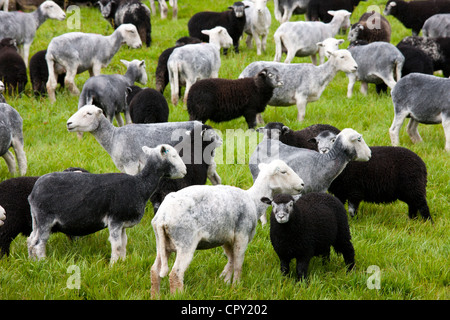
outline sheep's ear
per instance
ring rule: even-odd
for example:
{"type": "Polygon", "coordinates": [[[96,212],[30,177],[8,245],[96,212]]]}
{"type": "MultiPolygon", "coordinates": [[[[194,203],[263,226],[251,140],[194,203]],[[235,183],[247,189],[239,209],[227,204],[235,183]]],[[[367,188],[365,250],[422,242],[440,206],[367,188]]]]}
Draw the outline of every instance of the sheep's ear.
{"type": "Polygon", "coordinates": [[[162,145],[160,148],[160,152],[161,156],[166,156],[169,152],[169,150],[170,149],[166,148],[166,146],[162,145]]]}
{"type": "Polygon", "coordinates": [[[256,129],[256,132],[260,133],[264,133],[265,127],[260,127],[256,129]]]}
{"type": "Polygon", "coordinates": [[[308,142],[313,143],[317,145],[317,141],[316,138],[312,138],[308,140],[308,142]]]}
{"type": "Polygon", "coordinates": [[[327,54],[331,57],[331,56],[335,56],[335,52],[334,52],[327,50],[326,53],[327,54]]]}
{"type": "Polygon", "coordinates": [[[133,89],[131,87],[127,87],[126,90],[127,94],[128,94],[132,93],[133,89]]]}
{"type": "Polygon", "coordinates": [[[391,2],[389,5],[392,7],[396,6],[398,4],[395,2],[391,2]]]}
{"type": "Polygon", "coordinates": [[[358,25],[358,27],[360,30],[364,30],[364,26],[362,25],[358,25]]]}
{"type": "Polygon", "coordinates": [[[146,146],[142,146],[142,150],[145,154],[150,155],[152,154],[153,149],[150,148],[146,146]]]}
{"type": "Polygon", "coordinates": [[[281,130],[281,133],[284,134],[288,133],[292,130],[288,127],[286,126],[283,126],[281,130]]]}
{"type": "Polygon", "coordinates": [[[210,30],[202,30],[201,33],[206,35],[210,35],[210,30]]]}
{"type": "Polygon", "coordinates": [[[330,11],[327,11],[327,13],[333,16],[335,15],[336,11],[332,10],[328,10],[330,11]]]}
{"type": "Polygon", "coordinates": [[[263,197],[259,200],[264,203],[270,205],[272,204],[272,200],[266,197],[263,197]]]}
{"type": "Polygon", "coordinates": [[[143,60],[139,63],[139,67],[143,67],[141,66],[145,67],[145,60],[143,60]]]}
{"type": "Polygon", "coordinates": [[[127,68],[129,66],[129,62],[125,60],[121,59],[120,62],[122,62],[127,68]]]}
{"type": "Polygon", "coordinates": [[[323,42],[319,42],[315,44],[318,46],[321,47],[325,46],[323,44],[323,42]]]}
{"type": "Polygon", "coordinates": [[[342,42],[343,44],[345,40],[343,39],[339,39],[338,41],[338,45],[342,44],[342,42]]]}

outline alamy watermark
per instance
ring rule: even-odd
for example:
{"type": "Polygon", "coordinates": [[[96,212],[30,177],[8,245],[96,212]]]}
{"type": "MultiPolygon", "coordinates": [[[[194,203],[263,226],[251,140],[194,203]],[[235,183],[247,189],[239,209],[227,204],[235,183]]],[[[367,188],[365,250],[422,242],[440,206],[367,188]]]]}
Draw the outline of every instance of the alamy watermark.
{"type": "Polygon", "coordinates": [[[367,279],[367,288],[371,290],[376,289],[378,290],[381,289],[381,271],[379,266],[375,265],[372,265],[368,267],[366,272],[372,275],[367,279]]]}

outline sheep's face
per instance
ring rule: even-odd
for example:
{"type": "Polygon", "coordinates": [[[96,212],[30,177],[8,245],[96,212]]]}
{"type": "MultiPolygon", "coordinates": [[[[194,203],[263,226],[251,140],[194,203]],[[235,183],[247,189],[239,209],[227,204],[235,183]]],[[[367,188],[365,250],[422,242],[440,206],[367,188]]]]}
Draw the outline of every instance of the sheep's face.
{"type": "Polygon", "coordinates": [[[329,53],[334,51],[339,50],[339,45],[343,43],[345,41],[342,39],[328,38],[321,42],[318,42],[317,45],[321,51],[321,52],[325,52],[325,56],[329,59],[330,55],[329,53]]]}
{"type": "Polygon", "coordinates": [[[259,77],[262,78],[264,82],[273,88],[280,87],[284,84],[280,77],[277,69],[273,68],[268,68],[270,69],[264,69],[258,73],[259,74],[255,77],[259,77]]]}
{"type": "Polygon", "coordinates": [[[214,28],[209,30],[202,30],[201,32],[209,36],[209,42],[218,45],[222,48],[229,48],[233,45],[233,41],[232,39],[225,28],[218,26],[214,28]]]}
{"type": "Polygon", "coordinates": [[[266,197],[261,198],[262,202],[272,206],[272,213],[271,213],[278,223],[283,224],[288,222],[294,208],[294,199],[288,195],[282,194],[275,197],[276,199],[272,200],[266,197]]]}
{"type": "Polygon", "coordinates": [[[356,72],[357,68],[358,67],[356,62],[349,51],[344,49],[342,49],[332,52],[328,51],[327,54],[329,57],[330,61],[332,60],[338,70],[343,72],[348,73],[356,72]]]}
{"type": "Polygon", "coordinates": [[[121,33],[123,39],[123,43],[127,44],[130,47],[136,49],[136,48],[140,48],[142,46],[142,42],[140,38],[137,30],[135,26],[131,24],[122,24],[115,30],[121,33]]]}
{"type": "Polygon", "coordinates": [[[298,194],[302,192],[304,188],[304,182],[284,161],[280,160],[275,160],[268,164],[260,163],[259,166],[260,172],[258,178],[264,179],[268,179],[268,186],[272,193],[273,194],[285,193],[288,194],[298,194]]]}
{"type": "Polygon", "coordinates": [[[248,8],[248,6],[243,6],[245,5],[241,2],[236,2],[232,5],[234,6],[230,6],[229,9],[233,10],[234,14],[235,14],[236,18],[240,18],[245,17],[245,8],[248,8]]]}
{"type": "Polygon", "coordinates": [[[259,14],[263,14],[267,5],[267,0],[254,0],[254,10],[259,14]]]}
{"type": "Polygon", "coordinates": [[[168,178],[173,179],[177,179],[182,178],[186,175],[187,171],[186,165],[184,163],[178,153],[173,147],[169,145],[164,144],[158,146],[154,148],[150,148],[145,146],[142,147],[143,152],[150,156],[155,155],[159,157],[163,161],[169,164],[169,168],[165,174],[168,178]]]}
{"type": "Polygon", "coordinates": [[[333,16],[333,20],[340,20],[341,22],[340,28],[342,28],[346,30],[350,27],[351,23],[350,20],[351,12],[341,9],[343,10],[335,10],[337,11],[331,10],[330,10],[326,12],[332,16],[333,16]]]}
{"type": "Polygon", "coordinates": [[[99,118],[103,116],[104,117],[102,109],[99,108],[93,105],[86,105],[81,108],[74,114],[69,118],[66,125],[69,132],[89,132],[94,130],[98,128],[99,122],[99,118]]]}
{"type": "Polygon", "coordinates": [[[137,74],[137,76],[136,81],[144,85],[147,83],[148,79],[146,71],[145,61],[143,60],[137,60],[135,59],[130,62],[125,60],[120,60],[127,68],[127,70],[131,68],[134,68],[137,74]]]}
{"type": "Polygon", "coordinates": [[[50,0],[47,0],[41,4],[40,8],[44,15],[45,16],[51,19],[64,20],[66,17],[66,15],[62,9],[54,2],[50,0]]]}
{"type": "Polygon", "coordinates": [[[338,135],[336,140],[340,138],[343,146],[347,149],[349,153],[353,154],[353,159],[351,160],[358,161],[366,161],[370,160],[371,156],[371,149],[367,145],[362,137],[362,135],[352,129],[348,128],[341,131],[338,135]]]}
{"type": "Polygon", "coordinates": [[[347,36],[348,41],[352,42],[357,40],[360,32],[360,30],[361,32],[364,28],[365,27],[359,24],[354,24],[349,32],[348,37],[347,36]]]}
{"type": "Polygon", "coordinates": [[[397,3],[395,1],[389,0],[391,1],[388,1],[384,10],[383,14],[387,16],[388,15],[393,15],[397,14],[397,3]]]}
{"type": "Polygon", "coordinates": [[[336,134],[328,130],[325,130],[320,133],[314,138],[310,140],[313,140],[317,145],[318,151],[323,154],[328,153],[331,149],[333,145],[336,140],[336,134]]]}
{"type": "Polygon", "coordinates": [[[111,1],[102,0],[97,2],[100,8],[101,13],[104,18],[109,18],[111,15],[112,8],[113,4],[113,2],[111,1]]]}

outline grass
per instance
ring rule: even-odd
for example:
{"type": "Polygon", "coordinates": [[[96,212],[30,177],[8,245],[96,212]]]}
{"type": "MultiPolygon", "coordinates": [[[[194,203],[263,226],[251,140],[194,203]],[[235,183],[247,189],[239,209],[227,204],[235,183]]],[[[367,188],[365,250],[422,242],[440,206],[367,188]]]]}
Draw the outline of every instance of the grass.
{"type": "MultiPolygon", "coordinates": [[[[407,205],[401,202],[383,205],[363,203],[357,217],[349,220],[356,256],[356,266],[352,272],[346,273],[342,257],[332,253],[330,263],[323,263],[318,257],[311,260],[308,283],[296,282],[293,277],[283,277],[279,270],[279,261],[270,243],[268,226],[258,224],[255,237],[248,247],[244,264],[242,282],[235,286],[225,285],[219,275],[227,260],[221,248],[197,252],[185,276],[185,293],[169,295],[168,278],[162,279],[160,299],[200,300],[207,299],[270,299],[283,300],[346,299],[390,300],[449,299],[450,211],[449,197],[450,185],[449,154],[444,151],[445,140],[442,126],[420,125],[419,130],[425,143],[412,144],[403,126],[400,139],[402,145],[412,150],[424,159],[428,169],[427,199],[435,225],[420,219],[411,221],[407,216],[407,205]],[[380,289],[369,289],[367,283],[373,274],[366,272],[371,265],[378,266],[380,271],[380,289]]],[[[151,222],[154,212],[150,203],[140,224],[128,230],[127,260],[109,267],[110,249],[107,229],[71,242],[62,234],[55,234],[50,237],[47,248],[48,258],[41,261],[29,261],[27,252],[25,235],[17,237],[12,244],[10,257],[0,261],[0,300],[13,299],[127,300],[150,299],[150,269],[155,257],[155,242],[151,222]],[[67,271],[72,264],[80,269],[80,289],[69,289],[74,274],[67,271]]],[[[77,109],[78,98],[70,95],[67,90],[57,93],[57,102],[51,105],[46,97],[35,99],[28,83],[26,92],[19,97],[6,97],[10,104],[19,111],[24,120],[25,148],[28,160],[28,176],[40,175],[74,166],[83,167],[95,173],[118,172],[108,155],[89,133],[80,141],[65,130],[65,122],[77,109]]],[[[275,108],[269,106],[263,114],[265,121],[280,121],[296,130],[315,123],[329,123],[340,128],[351,127],[363,134],[368,145],[391,145],[388,132],[393,116],[393,106],[389,95],[376,95],[374,86],[370,84],[368,96],[360,95],[358,83],[352,98],[346,99],[347,77],[341,72],[328,86],[319,101],[308,104],[304,123],[296,122],[296,107],[275,108]]],[[[125,73],[125,67],[119,59],[145,59],[149,77],[148,86],[154,87],[154,74],[159,54],[174,43],[175,39],[187,35],[187,21],[196,12],[204,10],[224,11],[230,2],[223,0],[181,1],[178,20],[162,20],[157,16],[152,17],[152,44],[150,48],[133,49],[121,48],[103,73],[125,73]]],[[[272,15],[272,23],[267,52],[259,57],[241,41],[241,53],[223,56],[219,77],[235,79],[250,62],[258,60],[273,60],[274,52],[273,33],[279,25],[272,15]]],[[[218,170],[224,184],[234,185],[245,189],[251,187],[252,179],[246,163],[226,164],[223,158],[218,170]]],[[[48,20],[38,31],[29,55],[46,48],[52,37],[71,31],[64,22],[48,20]]],[[[109,34],[113,31],[96,8],[81,8],[81,31],[109,34]]],[[[242,118],[223,123],[208,123],[223,133],[226,146],[226,129],[247,129],[246,123],[242,118]]],[[[394,17],[387,17],[393,28],[392,44],[411,34],[394,17]]],[[[188,115],[181,105],[175,106],[169,103],[171,121],[188,121],[188,115]]],[[[383,8],[385,0],[371,0],[360,3],[352,17],[354,23],[368,7],[375,4],[383,8]]],[[[77,76],[76,82],[80,90],[89,75],[85,73],[77,76]]],[[[0,180],[11,178],[3,163],[0,167],[0,180]]],[[[309,58],[295,58],[294,62],[310,62],[309,58]]],[[[165,97],[170,101],[170,88],[166,88],[165,97]]],[[[273,13],[273,2],[269,2],[268,7],[273,13]]],[[[293,16],[298,20],[304,16],[293,16]]]]}

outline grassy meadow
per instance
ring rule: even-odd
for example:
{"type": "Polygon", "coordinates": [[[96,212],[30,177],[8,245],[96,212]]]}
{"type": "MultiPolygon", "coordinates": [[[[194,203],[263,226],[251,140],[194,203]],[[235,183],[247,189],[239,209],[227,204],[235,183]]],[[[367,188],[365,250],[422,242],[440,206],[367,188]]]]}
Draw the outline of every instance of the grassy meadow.
{"type": "MultiPolygon", "coordinates": [[[[400,138],[401,145],[414,151],[425,161],[428,171],[427,198],[434,224],[419,219],[408,220],[407,205],[403,202],[381,205],[362,203],[357,217],[349,220],[355,253],[356,265],[352,272],[346,274],[343,258],[333,252],[329,264],[315,258],[311,261],[308,282],[296,282],[294,277],[283,277],[279,270],[279,260],[271,245],[269,237],[269,225],[258,224],[256,234],[246,253],[241,284],[234,286],[226,285],[219,276],[226,263],[226,257],[221,248],[197,252],[185,275],[185,292],[170,296],[168,277],[161,281],[161,299],[252,299],[301,300],[324,299],[339,300],[367,299],[424,300],[449,299],[450,211],[450,154],[444,151],[445,138],[442,126],[420,125],[419,130],[424,142],[416,145],[411,143],[403,125],[400,138]],[[375,277],[380,280],[378,289],[370,289],[375,277]],[[369,266],[377,266],[379,272],[373,273],[369,266]]],[[[154,234],[151,225],[153,210],[150,202],[145,215],[140,224],[128,230],[127,258],[111,267],[109,261],[111,249],[107,229],[71,242],[62,234],[53,234],[47,244],[47,260],[33,261],[28,259],[26,237],[19,235],[11,245],[11,257],[0,260],[0,300],[13,299],[76,299],[121,299],[125,300],[150,299],[150,270],[156,254],[154,234]],[[71,265],[79,271],[80,287],[72,289],[71,265]]],[[[28,161],[28,176],[41,175],[74,166],[82,167],[94,173],[118,172],[107,153],[90,134],[85,134],[81,142],[74,133],[67,132],[65,122],[77,109],[78,97],[72,96],[65,90],[57,92],[57,102],[51,105],[47,97],[34,98],[29,82],[25,93],[18,97],[6,97],[9,104],[18,110],[24,121],[25,149],[28,161]]],[[[316,123],[328,123],[342,129],[350,127],[362,133],[368,145],[390,145],[388,130],[393,118],[393,106],[389,94],[377,95],[374,85],[370,85],[367,97],[360,94],[357,82],[352,99],[346,99],[347,77],[340,72],[326,89],[318,101],[307,105],[305,120],[301,123],[296,121],[297,107],[268,107],[263,114],[264,122],[279,121],[297,130],[316,123]]],[[[206,10],[223,11],[234,1],[218,0],[199,1],[180,1],[178,20],[167,19],[161,20],[159,14],[152,16],[152,44],[150,48],[130,49],[124,46],[115,56],[108,67],[101,71],[106,74],[124,73],[126,69],[119,59],[145,59],[149,78],[148,87],[155,87],[154,74],[160,52],[173,45],[177,38],[188,35],[187,22],[194,13],[206,10]]],[[[77,31],[111,34],[113,29],[96,8],[82,7],[80,14],[80,30],[69,29],[69,19],[75,18],[68,13],[68,21],[47,20],[39,29],[32,45],[30,55],[46,48],[52,37],[68,32],[77,31]]],[[[235,79],[248,64],[257,60],[272,61],[275,53],[273,34],[279,25],[273,14],[273,1],[267,4],[272,14],[272,24],[266,54],[256,56],[256,48],[248,49],[242,39],[240,54],[232,52],[222,58],[219,77],[235,79]]],[[[224,184],[237,186],[246,189],[252,185],[252,178],[247,164],[236,160],[234,164],[219,164],[217,170],[224,184]]],[[[222,123],[207,122],[223,134],[225,148],[227,129],[248,130],[244,118],[222,123]]],[[[170,103],[170,86],[164,91],[170,108],[169,121],[185,121],[190,118],[181,104],[175,106],[170,103]]],[[[411,32],[389,15],[392,28],[392,43],[396,44],[411,32]]],[[[352,23],[356,22],[369,5],[378,5],[382,11],[386,0],[369,0],[360,4],[352,15],[352,23]]],[[[10,178],[5,162],[0,160],[0,182],[10,178]]],[[[86,72],[75,77],[80,90],[89,76],[86,72]]],[[[293,62],[310,62],[310,58],[297,58],[293,62]]],[[[294,16],[292,20],[304,20],[304,15],[294,16]]],[[[341,47],[349,45],[345,35],[337,35],[347,41],[341,47]]],[[[175,261],[172,254],[170,265],[175,261]]]]}

